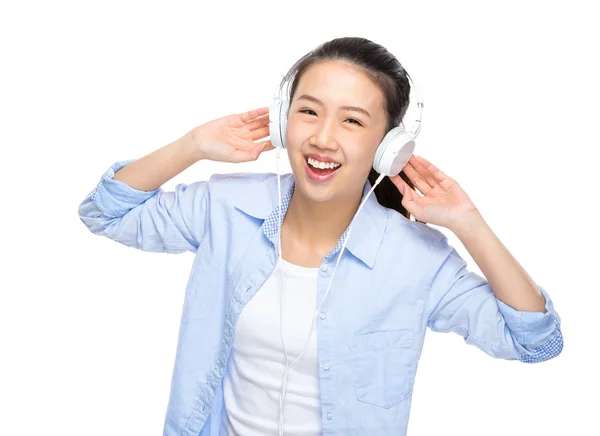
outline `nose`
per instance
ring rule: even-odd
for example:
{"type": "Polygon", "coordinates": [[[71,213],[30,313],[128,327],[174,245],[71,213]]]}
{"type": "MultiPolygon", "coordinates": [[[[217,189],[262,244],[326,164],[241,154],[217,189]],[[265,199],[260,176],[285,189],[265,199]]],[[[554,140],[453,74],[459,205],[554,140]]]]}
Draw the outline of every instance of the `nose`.
{"type": "Polygon", "coordinates": [[[310,139],[310,144],[322,149],[336,150],[338,148],[338,144],[336,138],[336,129],[335,120],[329,120],[325,119],[316,125],[315,130],[312,135],[310,139]]]}

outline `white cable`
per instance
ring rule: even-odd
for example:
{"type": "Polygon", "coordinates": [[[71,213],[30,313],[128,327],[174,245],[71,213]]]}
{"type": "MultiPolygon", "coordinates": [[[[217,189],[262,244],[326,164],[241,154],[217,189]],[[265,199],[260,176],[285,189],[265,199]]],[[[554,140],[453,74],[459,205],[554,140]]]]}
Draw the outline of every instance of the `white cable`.
{"type": "Polygon", "coordinates": [[[310,342],[310,339],[317,315],[330,290],[331,286],[336,270],[349,239],[354,221],[369,197],[376,187],[386,175],[381,173],[380,175],[357,210],[349,226],[347,235],[339,254],[330,280],[327,289],[312,318],[311,325],[305,345],[300,355],[292,362],[288,366],[289,358],[283,336],[283,297],[284,293],[283,282],[283,266],[281,263],[282,258],[281,251],[281,229],[282,225],[281,218],[281,197],[279,177],[279,155],[277,154],[278,187],[279,191],[279,211],[280,215],[279,224],[279,253],[281,284],[281,313],[280,317],[281,323],[281,337],[286,358],[286,367],[282,381],[282,388],[280,392],[279,436],[283,436],[283,430],[284,416],[283,409],[286,387],[290,369],[304,354],[307,350],[310,342]]]}
{"type": "MultiPolygon", "coordinates": [[[[282,222],[281,207],[282,203],[281,194],[280,167],[280,148],[276,148],[276,158],[278,182],[279,219],[279,225],[278,238],[279,242],[278,253],[278,258],[280,273],[281,293],[280,314],[280,326],[281,338],[285,355],[285,361],[286,369],[284,373],[284,379],[287,379],[287,371],[289,360],[289,356],[285,345],[284,336],[284,326],[283,322],[284,304],[283,270],[282,259],[282,247],[281,236],[282,222]]],[[[280,402],[279,407],[280,411],[279,426],[279,435],[283,436],[283,397],[280,396],[280,402]]]]}
{"type": "MultiPolygon", "coordinates": [[[[282,380],[282,388],[280,392],[279,425],[279,436],[283,436],[283,432],[284,414],[283,410],[286,387],[290,369],[304,354],[307,351],[317,315],[330,290],[334,276],[350,235],[354,221],[369,197],[376,187],[384,178],[386,174],[380,174],[376,181],[357,210],[349,226],[347,235],[339,254],[326,291],[313,316],[306,343],[302,352],[293,362],[289,363],[289,356],[285,345],[283,329],[284,305],[284,297],[283,274],[281,233],[282,229],[281,206],[281,196],[280,173],[279,163],[280,155],[280,150],[278,147],[276,151],[277,165],[279,208],[279,243],[278,258],[280,271],[281,289],[280,324],[281,334],[281,338],[285,354],[286,368],[282,380]]],[[[408,78],[412,84],[417,98],[417,106],[419,110],[419,117],[413,125],[410,132],[415,139],[420,134],[423,108],[424,104],[418,89],[415,85],[411,77],[407,74],[408,78]]],[[[279,87],[279,93],[281,93],[281,88],[279,87]]],[[[404,130],[404,125],[401,124],[404,130]]]]}

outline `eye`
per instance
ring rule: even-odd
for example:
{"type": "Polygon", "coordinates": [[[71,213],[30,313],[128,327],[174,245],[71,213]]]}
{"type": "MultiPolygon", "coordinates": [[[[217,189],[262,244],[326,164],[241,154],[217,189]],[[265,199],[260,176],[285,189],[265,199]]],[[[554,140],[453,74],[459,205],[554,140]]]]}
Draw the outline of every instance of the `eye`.
{"type": "MultiPolygon", "coordinates": [[[[360,126],[362,126],[362,122],[361,124],[358,120],[350,118],[351,119],[347,119],[347,121],[351,121],[351,124],[356,124],[360,126]]],[[[317,114],[312,110],[310,109],[304,109],[299,111],[301,113],[306,113],[310,115],[309,112],[310,112],[315,115],[317,114]]]]}
{"type": "Polygon", "coordinates": [[[356,123],[358,125],[362,126],[362,125],[358,120],[354,119],[349,119],[347,120],[355,122],[351,124],[355,124],[356,123]]]}

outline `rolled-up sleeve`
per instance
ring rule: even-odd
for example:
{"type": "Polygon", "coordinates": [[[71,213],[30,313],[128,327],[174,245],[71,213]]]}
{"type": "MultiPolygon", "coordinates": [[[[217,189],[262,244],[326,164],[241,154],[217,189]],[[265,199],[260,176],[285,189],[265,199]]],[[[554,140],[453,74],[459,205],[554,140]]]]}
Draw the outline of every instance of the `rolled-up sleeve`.
{"type": "Polygon", "coordinates": [[[538,285],[540,291],[545,299],[545,312],[519,311],[499,300],[495,295],[489,283],[484,277],[467,270],[467,265],[454,248],[442,241],[448,253],[432,280],[430,292],[430,308],[428,326],[431,330],[439,332],[453,332],[463,336],[466,342],[476,346],[493,357],[532,363],[545,361],[557,356],[562,351],[563,339],[560,324],[560,318],[547,291],[538,285]]]}
{"type": "Polygon", "coordinates": [[[208,226],[208,199],[209,195],[208,182],[201,181],[190,184],[178,184],[173,191],[165,191],[161,188],[151,191],[139,190],[113,178],[116,172],[134,160],[125,160],[113,164],[104,174],[96,186],[79,205],[78,210],[80,219],[92,233],[110,238],[125,245],[145,251],[176,253],[188,251],[195,252],[208,226]]]}

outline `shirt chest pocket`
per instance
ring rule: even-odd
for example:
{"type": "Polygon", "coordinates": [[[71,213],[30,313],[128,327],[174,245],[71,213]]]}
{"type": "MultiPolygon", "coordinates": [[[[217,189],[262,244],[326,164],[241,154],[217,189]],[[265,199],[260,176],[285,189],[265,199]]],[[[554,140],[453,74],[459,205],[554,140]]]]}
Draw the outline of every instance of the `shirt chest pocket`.
{"type": "Polygon", "coordinates": [[[389,408],[402,401],[411,395],[417,366],[417,351],[414,345],[415,335],[413,330],[405,329],[376,332],[354,336],[349,340],[350,354],[350,362],[353,375],[356,398],[361,401],[385,408],[389,408]]]}

